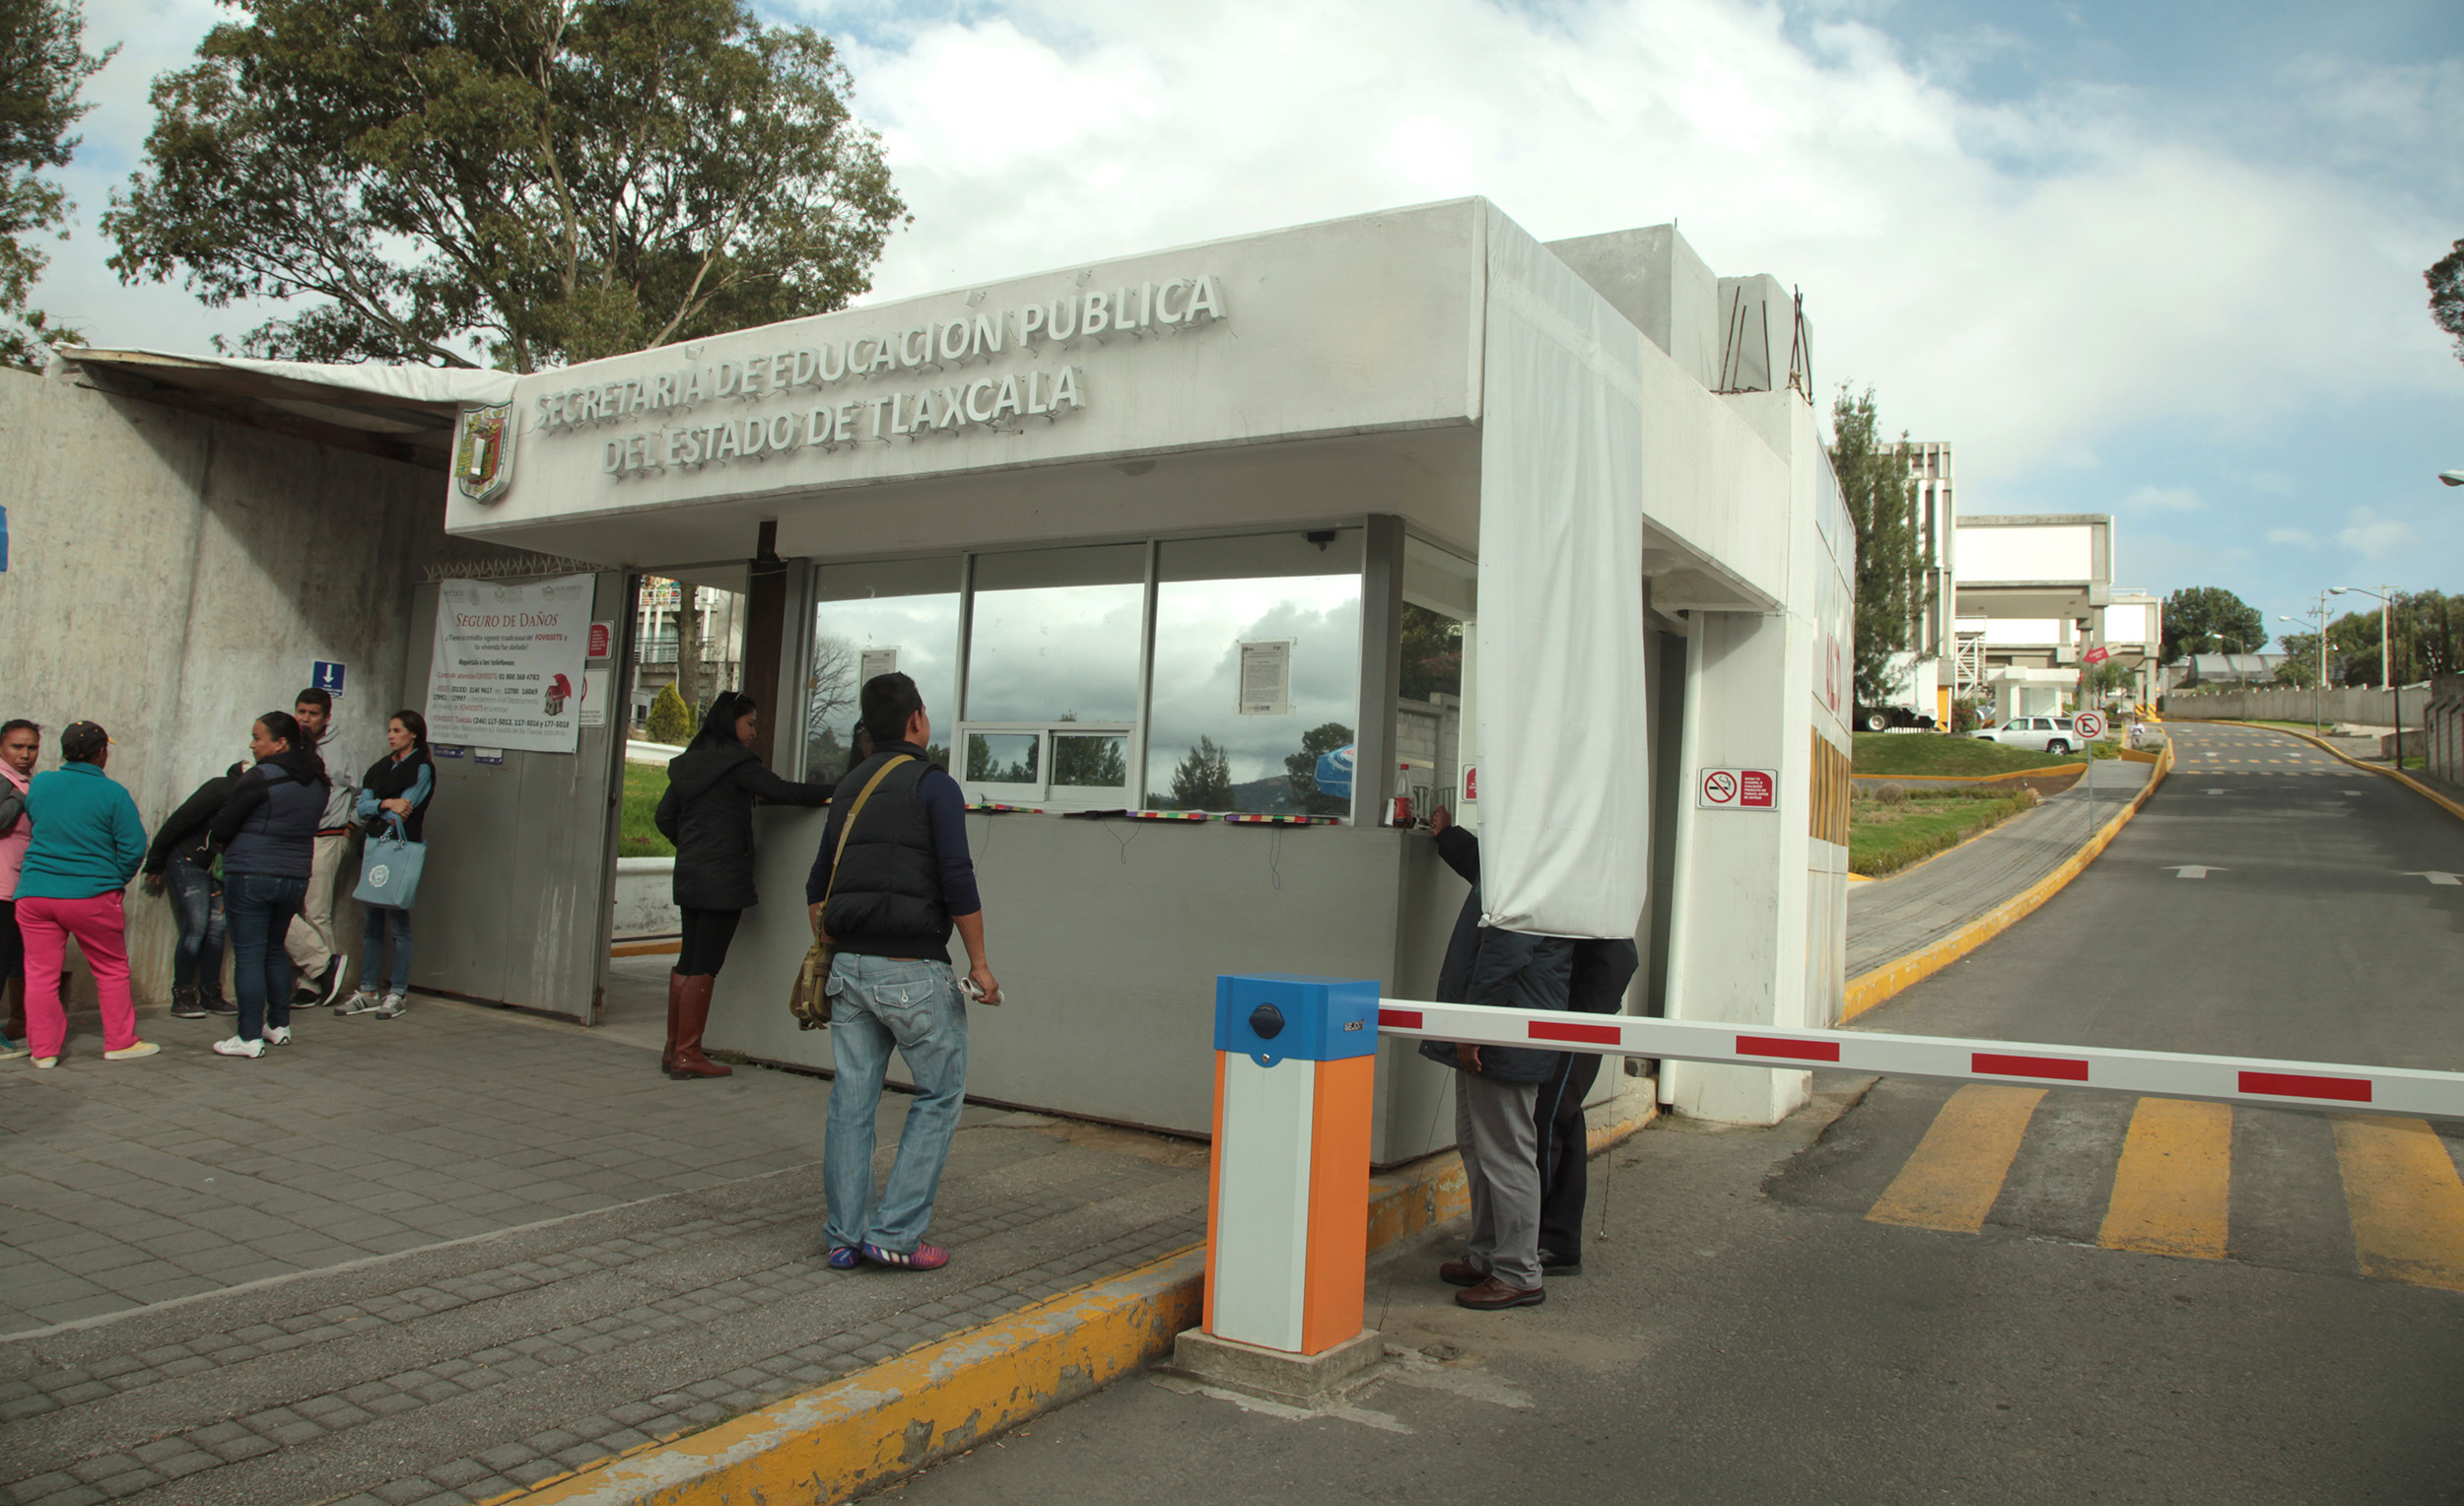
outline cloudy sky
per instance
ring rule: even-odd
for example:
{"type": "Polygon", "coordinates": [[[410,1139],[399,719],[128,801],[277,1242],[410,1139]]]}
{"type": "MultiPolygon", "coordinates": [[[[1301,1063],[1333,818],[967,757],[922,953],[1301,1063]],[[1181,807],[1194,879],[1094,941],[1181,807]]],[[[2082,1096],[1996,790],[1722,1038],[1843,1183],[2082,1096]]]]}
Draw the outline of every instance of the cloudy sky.
{"type": "MultiPolygon", "coordinates": [[[[2427,316],[2421,271],[2464,232],[2464,7],[2451,0],[2206,3],[1862,0],[1761,5],[1721,0],[1251,0],[1220,6],[1098,0],[893,5],[883,0],[756,0],[769,16],[811,22],[838,36],[917,223],[894,241],[875,282],[884,297],[1303,221],[1478,192],[1545,240],[1673,219],[1717,272],[1768,272],[1805,289],[1820,383],[1874,384],[1887,428],[1954,445],[1962,512],[2112,512],[2123,586],[2224,584],[2276,615],[2299,610],[2325,584],[2464,589],[2464,493],[2435,485],[2436,470],[2464,465],[2464,370],[2427,316]]],[[[85,151],[69,172],[84,224],[42,288],[43,304],[107,343],[196,348],[260,316],[200,308],[175,288],[119,289],[89,227],[137,161],[152,75],[185,61],[214,11],[195,0],[88,0],[91,41],[126,47],[95,84],[85,151]]]]}

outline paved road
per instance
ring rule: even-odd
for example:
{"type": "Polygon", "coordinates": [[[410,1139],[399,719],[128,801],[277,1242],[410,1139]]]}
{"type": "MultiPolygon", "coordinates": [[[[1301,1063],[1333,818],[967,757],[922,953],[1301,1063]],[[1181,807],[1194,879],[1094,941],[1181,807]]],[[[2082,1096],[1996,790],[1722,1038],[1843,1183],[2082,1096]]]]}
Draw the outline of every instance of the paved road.
{"type": "MultiPolygon", "coordinates": [[[[1370,1288],[1370,1320],[1406,1352],[1348,1415],[1295,1420],[1144,1380],[1111,1390],[888,1494],[921,1505],[1037,1502],[1631,1499],[1662,1491],[1715,1501],[2464,1502],[2464,1195],[2455,1126],[2019,1088],[1824,1077],[1825,1101],[1775,1130],[1659,1128],[1619,1150],[1604,1240],[1542,1309],[1479,1318],[1453,1308],[1429,1269],[1442,1249],[1383,1267],[1370,1288]]],[[[2407,790],[2277,733],[2173,724],[2181,765],[2104,856],[2065,892],[1995,942],[1858,1022],[1882,1029],[2464,1069],[2464,890],[2406,873],[2464,870],[2464,827],[2407,790]]]]}
{"type": "Polygon", "coordinates": [[[2387,778],[2357,769],[2285,732],[2169,722],[2177,768],[2098,860],[2037,913],[1996,941],[1856,1021],[1871,1029],[2464,1070],[2464,1010],[2456,1007],[2456,981],[2464,978],[2464,885],[2437,885],[2420,872],[2464,873],[2464,825],[2387,778]],[[2202,879],[2177,876],[2177,864],[2212,868],[2202,879]]]}
{"type": "Polygon", "coordinates": [[[2464,1383],[2464,1295],[2313,1266],[2158,1256],[2083,1241],[2079,1213],[2102,1196],[2050,1161],[2021,1164],[2010,1188],[2028,1201],[2035,1227],[1990,1219],[1971,1233],[1924,1228],[1869,1216],[1931,1122],[1924,1099],[1875,1099],[1831,1122],[1862,1084],[1825,1078],[1835,1097],[1776,1130],[1654,1129],[1616,1150],[1606,1239],[1590,1246],[1585,1275],[1553,1282],[1547,1306],[1493,1316],[1453,1308],[1428,1250],[1374,1271],[1368,1313],[1404,1360],[1340,1415],[1299,1420],[1144,1378],[1125,1382],[881,1495],[914,1506],[1229,1506],[1252,1503],[1633,1501],[1796,1503],[1903,1502],[2420,1503],[2464,1500],[2464,1438],[2453,1425],[2464,1383]]]}

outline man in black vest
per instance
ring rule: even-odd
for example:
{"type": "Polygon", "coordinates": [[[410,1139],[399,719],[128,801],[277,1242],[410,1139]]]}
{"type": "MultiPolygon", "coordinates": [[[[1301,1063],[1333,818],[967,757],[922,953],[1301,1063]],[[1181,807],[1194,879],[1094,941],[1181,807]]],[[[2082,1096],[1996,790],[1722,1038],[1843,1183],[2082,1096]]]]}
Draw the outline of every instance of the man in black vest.
{"type": "Polygon", "coordinates": [[[967,1017],[946,943],[955,926],[969,956],[972,997],[997,1005],[1001,992],[986,960],[982,911],[966,837],[964,797],[957,784],[925,753],[931,724],[913,679],[895,671],[869,680],[861,687],[859,707],[872,753],[841,778],[806,890],[814,930],[837,948],[829,980],[835,1067],[824,1159],[829,1266],[846,1270],[864,1261],[892,1268],[932,1269],[947,1265],[948,1251],[923,1242],[963,1101],[967,1057],[967,1017]],[[872,1175],[876,1116],[889,1055],[895,1045],[920,1091],[908,1110],[893,1167],[876,1206],[872,1175]]]}

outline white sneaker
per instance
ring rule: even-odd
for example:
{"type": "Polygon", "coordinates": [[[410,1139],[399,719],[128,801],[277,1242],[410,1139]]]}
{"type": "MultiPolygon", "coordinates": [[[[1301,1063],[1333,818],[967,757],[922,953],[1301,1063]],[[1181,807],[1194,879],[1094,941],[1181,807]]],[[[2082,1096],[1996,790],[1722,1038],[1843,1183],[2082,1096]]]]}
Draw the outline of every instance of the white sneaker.
{"type": "Polygon", "coordinates": [[[266,1048],[264,1040],[244,1040],[236,1035],[212,1044],[211,1050],[220,1055],[254,1059],[263,1057],[266,1048]]]}
{"type": "Polygon", "coordinates": [[[378,994],[367,989],[359,989],[335,1011],[338,1016],[350,1016],[369,1013],[378,1010],[381,1000],[378,994]]]}
{"type": "Polygon", "coordinates": [[[292,1042],[292,1031],[290,1026],[267,1026],[264,1038],[266,1044],[273,1046],[286,1046],[292,1042]]]}
{"type": "Polygon", "coordinates": [[[376,1018],[384,1019],[398,1018],[407,1011],[407,997],[401,993],[390,993],[384,999],[373,1012],[376,1018]]]}
{"type": "Polygon", "coordinates": [[[103,1055],[106,1061],[127,1061],[141,1059],[159,1053],[162,1049],[159,1044],[140,1040],[125,1048],[104,1051],[103,1055]]]}
{"type": "Polygon", "coordinates": [[[33,1059],[33,1066],[38,1069],[50,1069],[58,1066],[59,1057],[37,1057],[33,1059]]]}

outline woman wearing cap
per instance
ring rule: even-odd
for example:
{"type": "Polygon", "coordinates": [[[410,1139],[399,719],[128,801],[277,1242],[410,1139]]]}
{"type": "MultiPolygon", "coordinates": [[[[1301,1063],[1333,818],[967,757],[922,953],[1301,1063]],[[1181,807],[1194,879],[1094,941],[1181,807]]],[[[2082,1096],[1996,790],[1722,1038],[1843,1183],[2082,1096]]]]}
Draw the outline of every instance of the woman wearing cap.
{"type": "Polygon", "coordinates": [[[25,940],[29,1044],[36,1068],[55,1067],[65,1044],[66,1020],[58,993],[67,940],[74,934],[96,982],[104,1032],[104,1060],[123,1061],[154,1055],[161,1047],[138,1039],[125,945],[123,892],[143,861],[146,846],[141,818],[129,793],[104,774],[110,743],[103,728],[90,720],[71,723],[61,734],[62,768],[34,777],[27,795],[27,812],[35,822],[17,886],[16,917],[25,940]]]}
{"type": "Polygon", "coordinates": [[[252,724],[250,747],[258,761],[242,778],[211,825],[213,845],[222,852],[229,941],[235,960],[235,989],[239,1010],[237,1034],[211,1046],[218,1055],[260,1058],[268,1045],[289,1045],[292,979],[284,938],[306,896],[331,780],[292,714],[266,713],[252,724]]]}
{"type": "Polygon", "coordinates": [[[40,727],[30,720],[14,719],[0,725],[0,996],[5,998],[5,1017],[0,1019],[0,1061],[28,1055],[23,995],[24,974],[23,940],[13,912],[16,889],[25,853],[31,839],[32,821],[24,815],[25,798],[39,752],[40,727]]]}

